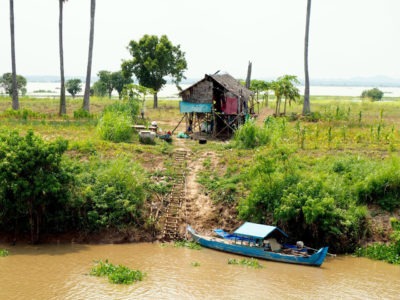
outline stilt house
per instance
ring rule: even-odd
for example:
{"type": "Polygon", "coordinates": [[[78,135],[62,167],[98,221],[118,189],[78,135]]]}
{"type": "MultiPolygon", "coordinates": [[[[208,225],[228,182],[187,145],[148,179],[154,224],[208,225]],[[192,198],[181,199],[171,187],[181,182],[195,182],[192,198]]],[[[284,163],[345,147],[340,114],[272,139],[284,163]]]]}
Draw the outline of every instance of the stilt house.
{"type": "Polygon", "coordinates": [[[185,119],[187,131],[195,133],[198,132],[207,134],[215,138],[229,138],[234,132],[254,111],[252,100],[252,92],[229,74],[215,74],[213,75],[207,75],[201,80],[181,92],[182,101],[180,103],[180,112],[184,114],[183,118],[185,119]]]}

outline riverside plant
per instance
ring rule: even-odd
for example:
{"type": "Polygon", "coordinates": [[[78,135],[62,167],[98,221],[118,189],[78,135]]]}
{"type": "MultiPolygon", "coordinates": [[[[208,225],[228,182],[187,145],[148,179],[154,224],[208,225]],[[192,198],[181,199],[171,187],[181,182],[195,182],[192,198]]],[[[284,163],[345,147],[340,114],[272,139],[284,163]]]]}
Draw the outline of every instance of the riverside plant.
{"type": "Polygon", "coordinates": [[[251,258],[249,259],[245,259],[245,258],[240,260],[234,259],[228,259],[228,264],[235,265],[240,265],[257,269],[263,268],[263,267],[258,261],[258,260],[251,258]]]}
{"type": "Polygon", "coordinates": [[[5,257],[9,255],[9,251],[5,249],[0,249],[0,257],[5,257]]]}
{"type": "Polygon", "coordinates": [[[142,281],[146,274],[138,270],[134,270],[122,265],[115,265],[111,263],[110,264],[106,258],[105,263],[101,260],[96,262],[96,265],[91,269],[90,275],[100,277],[108,277],[109,282],[116,284],[131,284],[138,281],[142,281]]]}
{"type": "Polygon", "coordinates": [[[174,247],[181,248],[188,248],[194,250],[200,250],[203,248],[200,245],[194,242],[190,241],[180,240],[182,241],[175,241],[174,243],[174,247]]]}

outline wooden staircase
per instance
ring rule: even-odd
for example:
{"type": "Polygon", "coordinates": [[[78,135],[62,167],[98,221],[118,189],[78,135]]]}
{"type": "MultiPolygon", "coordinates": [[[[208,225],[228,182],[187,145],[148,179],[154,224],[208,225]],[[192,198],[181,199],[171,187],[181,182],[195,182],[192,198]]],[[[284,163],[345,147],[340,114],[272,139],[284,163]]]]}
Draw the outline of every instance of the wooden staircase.
{"type": "Polygon", "coordinates": [[[164,227],[162,240],[167,241],[174,240],[180,238],[179,229],[180,224],[182,219],[186,219],[186,210],[187,206],[186,201],[186,182],[185,178],[186,172],[186,162],[187,150],[177,150],[173,153],[174,171],[176,175],[174,180],[171,192],[166,202],[165,222],[164,227]]]}

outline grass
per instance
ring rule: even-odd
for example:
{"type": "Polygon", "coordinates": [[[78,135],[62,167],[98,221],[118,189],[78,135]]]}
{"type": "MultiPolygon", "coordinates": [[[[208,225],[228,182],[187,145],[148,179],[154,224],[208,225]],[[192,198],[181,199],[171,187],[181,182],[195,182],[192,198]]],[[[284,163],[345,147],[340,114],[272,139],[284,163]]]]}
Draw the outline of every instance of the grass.
{"type": "Polygon", "coordinates": [[[105,262],[101,261],[97,261],[95,266],[91,270],[90,275],[100,277],[107,277],[110,282],[116,284],[131,284],[138,281],[142,281],[145,276],[145,274],[138,270],[134,270],[122,265],[115,265],[111,263],[110,264],[106,258],[105,262]]]}

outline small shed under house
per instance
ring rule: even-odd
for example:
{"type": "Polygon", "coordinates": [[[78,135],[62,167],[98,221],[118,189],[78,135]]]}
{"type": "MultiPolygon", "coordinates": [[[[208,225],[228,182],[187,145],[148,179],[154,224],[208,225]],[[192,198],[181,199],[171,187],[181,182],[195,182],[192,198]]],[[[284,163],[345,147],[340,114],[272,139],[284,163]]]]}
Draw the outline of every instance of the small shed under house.
{"type": "Polygon", "coordinates": [[[247,118],[254,114],[253,93],[229,74],[215,74],[213,75],[207,75],[201,80],[187,88],[180,93],[182,100],[180,103],[180,112],[184,114],[184,118],[186,123],[186,131],[189,133],[205,133],[215,138],[230,138],[237,128],[245,122],[247,118]]]}

